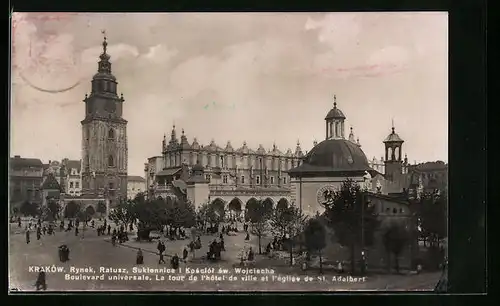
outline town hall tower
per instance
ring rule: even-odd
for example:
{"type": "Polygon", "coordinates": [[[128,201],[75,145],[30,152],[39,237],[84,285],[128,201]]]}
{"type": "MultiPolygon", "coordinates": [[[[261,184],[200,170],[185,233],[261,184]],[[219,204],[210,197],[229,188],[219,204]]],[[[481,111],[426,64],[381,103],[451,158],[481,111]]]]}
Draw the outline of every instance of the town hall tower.
{"type": "Polygon", "coordinates": [[[128,155],[127,136],[126,131],[127,121],[122,118],[123,112],[123,94],[117,96],[117,81],[111,70],[110,56],[107,52],[107,40],[104,36],[103,51],[99,58],[98,69],[91,82],[91,91],[89,95],[85,94],[85,118],[81,121],[82,127],[82,194],[88,197],[106,199],[110,207],[114,206],[120,198],[127,198],[127,173],[128,155]]]}

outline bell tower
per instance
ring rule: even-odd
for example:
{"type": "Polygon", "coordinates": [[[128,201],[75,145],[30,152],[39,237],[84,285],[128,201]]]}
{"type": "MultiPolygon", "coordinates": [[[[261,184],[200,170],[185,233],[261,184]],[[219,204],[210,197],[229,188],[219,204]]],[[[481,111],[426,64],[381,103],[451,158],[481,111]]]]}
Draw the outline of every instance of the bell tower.
{"type": "Polygon", "coordinates": [[[128,149],[126,129],[127,121],[122,118],[124,101],[123,94],[119,97],[117,93],[117,81],[111,70],[110,56],[107,52],[107,39],[105,35],[102,45],[103,51],[99,57],[98,69],[91,82],[91,91],[89,95],[85,94],[85,118],[81,121],[82,129],[82,192],[84,196],[91,198],[102,198],[107,200],[111,207],[115,205],[120,198],[127,198],[127,181],[128,149]]]}
{"type": "Polygon", "coordinates": [[[389,180],[393,180],[397,179],[398,175],[402,174],[403,167],[402,152],[402,146],[404,142],[400,137],[395,131],[394,122],[392,125],[392,132],[388,135],[384,141],[385,149],[385,173],[389,180]]]}

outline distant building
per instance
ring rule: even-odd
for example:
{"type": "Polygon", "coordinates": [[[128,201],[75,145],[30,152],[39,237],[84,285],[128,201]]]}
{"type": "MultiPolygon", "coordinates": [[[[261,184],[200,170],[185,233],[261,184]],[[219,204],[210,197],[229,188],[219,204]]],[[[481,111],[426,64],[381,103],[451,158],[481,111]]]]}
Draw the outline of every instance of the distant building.
{"type": "Polygon", "coordinates": [[[128,176],[127,181],[127,198],[130,199],[134,199],[136,195],[140,193],[144,193],[146,190],[146,181],[143,177],[137,176],[128,176]]]}
{"type": "Polygon", "coordinates": [[[42,197],[41,196],[41,187],[43,180],[43,165],[41,159],[31,158],[23,158],[17,155],[9,159],[9,173],[10,201],[12,205],[19,205],[25,201],[29,201],[36,202],[41,204],[42,197]]]}
{"type": "Polygon", "coordinates": [[[150,157],[145,165],[144,171],[144,175],[146,186],[149,189],[153,189],[155,185],[156,179],[156,174],[163,170],[164,166],[164,160],[163,156],[153,156],[155,157],[150,157]]]}
{"type": "Polygon", "coordinates": [[[64,165],[65,173],[64,172],[65,177],[64,182],[65,180],[64,189],[64,193],[71,196],[80,197],[82,189],[81,166],[81,160],[75,160],[63,159],[62,164],[64,165]]]}

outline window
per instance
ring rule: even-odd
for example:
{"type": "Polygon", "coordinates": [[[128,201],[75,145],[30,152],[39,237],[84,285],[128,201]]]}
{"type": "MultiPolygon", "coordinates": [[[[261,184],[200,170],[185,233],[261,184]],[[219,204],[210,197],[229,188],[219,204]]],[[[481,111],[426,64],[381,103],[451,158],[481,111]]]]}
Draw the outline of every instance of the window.
{"type": "Polygon", "coordinates": [[[283,177],[283,184],[287,184],[287,180],[286,177],[283,177]]]}
{"type": "Polygon", "coordinates": [[[393,214],[396,214],[397,213],[397,209],[395,208],[393,208],[393,214]]]}
{"type": "Polygon", "coordinates": [[[109,167],[113,167],[114,165],[114,160],[112,155],[109,155],[108,158],[108,165],[109,167]]]}
{"type": "Polygon", "coordinates": [[[260,176],[257,175],[256,178],[256,184],[259,185],[260,183],[260,176]]]}
{"type": "Polygon", "coordinates": [[[241,176],[241,183],[244,184],[245,182],[245,176],[241,176]]]}
{"type": "Polygon", "coordinates": [[[74,182],[70,182],[70,188],[74,188],[74,182]]]}
{"type": "Polygon", "coordinates": [[[225,175],[223,177],[223,183],[226,184],[228,183],[228,177],[229,176],[225,175]]]}
{"type": "Polygon", "coordinates": [[[399,212],[402,213],[404,212],[403,208],[400,208],[399,212]]]}
{"type": "Polygon", "coordinates": [[[79,183],[80,182],[75,182],[75,188],[80,188],[79,183]]]}
{"type": "Polygon", "coordinates": [[[114,139],[115,137],[115,133],[113,128],[110,128],[108,132],[108,139],[114,139]]]}
{"type": "Polygon", "coordinates": [[[208,182],[210,183],[211,179],[210,175],[208,173],[205,177],[208,182]]]}
{"type": "Polygon", "coordinates": [[[270,179],[270,183],[273,184],[274,184],[274,176],[271,176],[270,179]]]}

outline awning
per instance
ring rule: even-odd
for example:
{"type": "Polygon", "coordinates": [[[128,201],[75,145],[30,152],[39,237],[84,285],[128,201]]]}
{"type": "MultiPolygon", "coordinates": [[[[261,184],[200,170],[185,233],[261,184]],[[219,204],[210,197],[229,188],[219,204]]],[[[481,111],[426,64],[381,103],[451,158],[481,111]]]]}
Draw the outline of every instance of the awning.
{"type": "Polygon", "coordinates": [[[156,174],[156,176],[172,176],[180,172],[181,168],[174,168],[172,169],[165,169],[156,174]]]}

